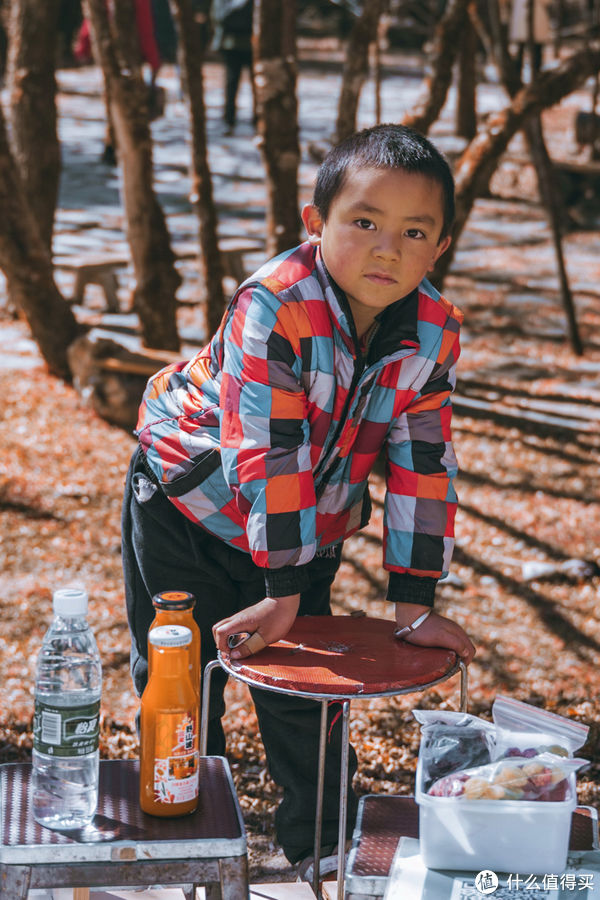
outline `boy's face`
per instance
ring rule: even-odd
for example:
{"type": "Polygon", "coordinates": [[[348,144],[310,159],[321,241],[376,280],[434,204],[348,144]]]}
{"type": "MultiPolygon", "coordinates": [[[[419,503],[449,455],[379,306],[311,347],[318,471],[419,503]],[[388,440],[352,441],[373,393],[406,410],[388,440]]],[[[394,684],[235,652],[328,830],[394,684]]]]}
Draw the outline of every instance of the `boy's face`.
{"type": "Polygon", "coordinates": [[[450,236],[438,242],[443,224],[443,188],[437,181],[425,176],[400,170],[369,168],[349,169],[341,189],[332,202],[327,220],[323,221],[317,209],[311,205],[304,206],[302,217],[310,242],[320,243],[324,261],[330,274],[347,296],[352,311],[359,336],[371,325],[376,315],[393,303],[410,293],[433,268],[437,260],[450,244],[450,236]]]}

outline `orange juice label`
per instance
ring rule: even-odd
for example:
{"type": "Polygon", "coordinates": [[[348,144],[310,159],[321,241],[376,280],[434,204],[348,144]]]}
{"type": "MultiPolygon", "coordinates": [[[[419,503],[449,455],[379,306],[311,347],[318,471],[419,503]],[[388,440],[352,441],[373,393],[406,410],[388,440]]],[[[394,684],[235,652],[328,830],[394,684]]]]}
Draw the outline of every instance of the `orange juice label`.
{"type": "Polygon", "coordinates": [[[172,804],[186,802],[194,799],[198,795],[199,769],[198,736],[196,717],[194,713],[160,713],[156,715],[155,726],[154,801],[158,803],[172,804]]]}

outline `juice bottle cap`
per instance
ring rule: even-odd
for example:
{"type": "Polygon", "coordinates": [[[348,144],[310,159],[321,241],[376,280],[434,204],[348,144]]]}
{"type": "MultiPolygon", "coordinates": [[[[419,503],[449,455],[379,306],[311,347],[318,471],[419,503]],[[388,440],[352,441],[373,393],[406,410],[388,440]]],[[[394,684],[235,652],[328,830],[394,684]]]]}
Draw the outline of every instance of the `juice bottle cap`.
{"type": "Polygon", "coordinates": [[[195,604],[195,599],[194,595],[188,592],[175,590],[165,591],[155,594],[152,600],[154,607],[158,609],[171,611],[186,610],[192,608],[195,604]]]}
{"type": "Polygon", "coordinates": [[[150,630],[148,637],[153,646],[162,647],[176,647],[185,646],[191,643],[192,639],[192,633],[190,629],[184,626],[172,625],[165,625],[156,627],[150,630]]]}
{"type": "Polygon", "coordinates": [[[64,588],[56,590],[53,594],[53,608],[55,615],[75,617],[87,615],[88,607],[88,594],[84,589],[78,588],[64,588]]]}

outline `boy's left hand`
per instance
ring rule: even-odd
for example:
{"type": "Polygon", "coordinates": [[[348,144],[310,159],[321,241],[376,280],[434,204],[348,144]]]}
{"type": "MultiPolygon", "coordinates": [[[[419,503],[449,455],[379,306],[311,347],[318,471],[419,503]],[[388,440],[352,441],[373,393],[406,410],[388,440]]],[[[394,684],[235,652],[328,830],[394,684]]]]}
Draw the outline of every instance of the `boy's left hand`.
{"type": "MultiPolygon", "coordinates": [[[[401,639],[419,646],[442,647],[454,650],[463,662],[468,665],[474,657],[476,650],[470,639],[462,627],[452,620],[438,614],[432,611],[424,623],[413,632],[401,639]]],[[[402,627],[419,617],[419,611],[425,612],[427,608],[412,604],[397,603],[396,608],[396,619],[398,626],[402,627]]]]}

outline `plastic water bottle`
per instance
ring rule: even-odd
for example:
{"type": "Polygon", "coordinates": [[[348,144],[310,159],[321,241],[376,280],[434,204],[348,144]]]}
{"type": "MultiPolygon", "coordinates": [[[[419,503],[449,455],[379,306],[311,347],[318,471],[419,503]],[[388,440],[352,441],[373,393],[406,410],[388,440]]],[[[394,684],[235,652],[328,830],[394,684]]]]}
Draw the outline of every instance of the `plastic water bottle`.
{"type": "Polygon", "coordinates": [[[76,588],[56,590],[53,597],[54,619],[43,640],[36,666],[32,788],[34,817],[41,825],[55,829],[77,829],[90,824],[97,808],[99,764],[99,719],[102,675],[100,657],[95,639],[87,621],[88,597],[86,591],[76,588]]]}

